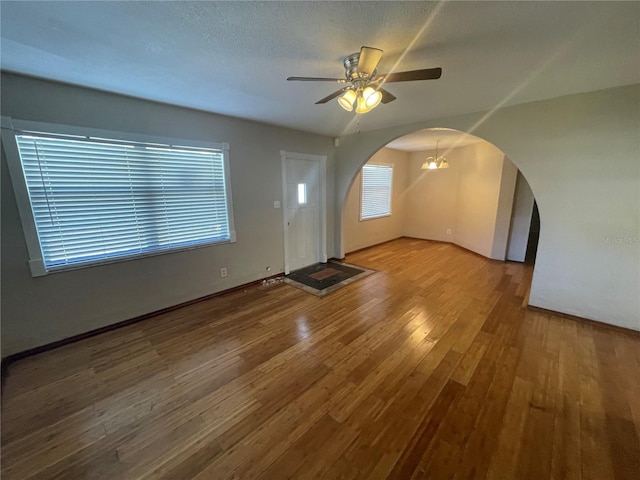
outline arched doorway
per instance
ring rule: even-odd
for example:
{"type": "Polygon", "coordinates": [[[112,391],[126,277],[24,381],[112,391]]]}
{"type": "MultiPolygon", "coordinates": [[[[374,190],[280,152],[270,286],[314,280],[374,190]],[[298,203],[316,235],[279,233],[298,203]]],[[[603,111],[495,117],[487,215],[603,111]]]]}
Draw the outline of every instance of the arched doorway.
{"type": "Polygon", "coordinates": [[[345,253],[341,221],[343,205],[356,173],[369,158],[392,140],[424,128],[444,127],[471,133],[499,147],[513,162],[526,178],[535,196],[541,219],[540,235],[529,300],[530,305],[637,330],[640,304],[637,299],[639,282],[637,250],[630,244],[612,248],[611,238],[637,238],[637,179],[638,144],[630,128],[619,129],[617,125],[637,125],[637,109],[632,109],[639,90],[634,86],[563,97],[439,119],[430,119],[408,124],[367,131],[341,137],[334,155],[335,174],[333,256],[341,256],[345,253]],[[617,168],[602,168],[602,158],[617,168]]]}
{"type": "Polygon", "coordinates": [[[396,139],[376,151],[364,164],[365,170],[359,170],[354,175],[341,212],[341,226],[345,253],[403,236],[456,244],[488,258],[521,262],[534,259],[539,225],[533,192],[524,176],[500,149],[483,139],[457,130],[445,128],[431,128],[419,130],[396,139]],[[360,174],[371,169],[385,169],[393,171],[393,184],[389,191],[377,191],[374,198],[388,196],[389,211],[379,217],[366,218],[362,212],[366,211],[368,200],[367,175],[360,174]],[[427,158],[439,159],[439,168],[434,164],[428,166],[427,158]]]}

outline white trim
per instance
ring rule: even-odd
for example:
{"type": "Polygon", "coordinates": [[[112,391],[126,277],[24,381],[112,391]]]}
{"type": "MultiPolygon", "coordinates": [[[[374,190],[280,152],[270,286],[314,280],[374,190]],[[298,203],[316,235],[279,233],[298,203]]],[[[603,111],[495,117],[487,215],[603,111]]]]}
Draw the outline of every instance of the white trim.
{"type": "Polygon", "coordinates": [[[79,269],[189,250],[236,242],[230,172],[229,144],[225,142],[220,143],[197,141],[196,140],[154,136],[57,124],[19,120],[6,116],[0,116],[2,144],[6,155],[9,172],[23,229],[29,257],[28,264],[33,277],[43,276],[52,273],[79,269]],[[208,148],[221,150],[223,155],[229,236],[229,240],[203,243],[181,247],[110,258],[76,265],[46,269],[24,175],[15,134],[21,131],[29,131],[63,135],[109,138],[116,140],[121,140],[162,145],[208,148]]]}
{"type": "Polygon", "coordinates": [[[161,145],[181,146],[211,148],[222,150],[229,150],[229,144],[224,142],[211,142],[165,136],[159,136],[112,130],[91,128],[60,124],[13,119],[9,117],[3,117],[3,129],[4,127],[4,118],[8,118],[12,123],[14,131],[19,130],[88,137],[109,138],[115,140],[124,140],[133,142],[150,143],[157,143],[161,145]],[[189,145],[184,145],[186,141],[189,145]]]}
{"type": "Polygon", "coordinates": [[[392,216],[390,212],[389,214],[385,214],[372,217],[364,218],[360,217],[359,220],[359,222],[366,222],[383,218],[391,217],[392,216]]]}
{"type": "Polygon", "coordinates": [[[326,213],[327,215],[326,200],[327,196],[326,189],[327,184],[326,177],[326,171],[327,157],[323,155],[320,160],[321,197],[321,224],[320,233],[321,237],[320,250],[320,261],[324,263],[328,261],[326,241],[327,235],[326,228],[327,224],[326,213]]]}
{"type": "Polygon", "coordinates": [[[283,270],[285,275],[289,274],[290,272],[288,257],[288,239],[287,230],[288,226],[287,217],[287,209],[288,205],[287,196],[287,191],[286,164],[287,154],[285,151],[281,151],[281,165],[282,187],[282,208],[283,230],[284,260],[283,270]]]}
{"type": "Polygon", "coordinates": [[[14,129],[12,121],[12,118],[7,116],[1,116],[0,119],[0,124],[1,128],[5,128],[13,130],[14,129]]]}
{"type": "Polygon", "coordinates": [[[42,276],[47,274],[44,264],[43,257],[31,206],[29,199],[29,195],[20,160],[19,152],[11,119],[7,117],[2,117],[2,121],[1,136],[10,176],[26,242],[29,258],[28,264],[33,277],[42,276]]]}
{"type": "Polygon", "coordinates": [[[224,142],[219,145],[223,152],[224,177],[225,189],[227,204],[227,217],[229,232],[229,242],[216,242],[219,243],[236,243],[236,235],[234,217],[233,209],[232,192],[230,170],[229,152],[230,148],[228,143],[224,142]]]}
{"type": "Polygon", "coordinates": [[[320,225],[319,232],[320,238],[318,256],[318,262],[325,262],[328,260],[326,242],[326,177],[326,170],[327,156],[323,155],[316,155],[292,152],[281,150],[282,184],[283,199],[282,204],[282,210],[284,241],[284,266],[283,270],[285,275],[290,273],[290,268],[288,256],[287,219],[287,211],[288,205],[286,173],[286,159],[314,161],[318,163],[319,168],[320,194],[320,225]]]}
{"type": "Polygon", "coordinates": [[[393,190],[394,174],[395,164],[380,162],[366,162],[361,168],[359,173],[360,175],[360,200],[359,211],[358,213],[360,222],[364,222],[389,217],[393,215],[393,190]],[[391,174],[389,196],[389,213],[365,218],[362,217],[362,202],[364,189],[363,186],[364,179],[363,170],[367,166],[379,166],[391,168],[391,174]]]}

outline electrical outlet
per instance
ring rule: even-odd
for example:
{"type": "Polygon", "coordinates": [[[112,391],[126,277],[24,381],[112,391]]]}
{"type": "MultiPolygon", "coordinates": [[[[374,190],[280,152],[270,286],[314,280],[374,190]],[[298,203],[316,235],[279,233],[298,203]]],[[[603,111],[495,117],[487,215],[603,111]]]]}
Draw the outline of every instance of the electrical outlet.
{"type": "Polygon", "coordinates": [[[227,277],[227,269],[226,267],[222,267],[220,270],[220,276],[223,277],[227,277]]]}
{"type": "Polygon", "coordinates": [[[447,234],[450,235],[452,234],[452,229],[450,228],[449,227],[446,231],[447,234]]]}

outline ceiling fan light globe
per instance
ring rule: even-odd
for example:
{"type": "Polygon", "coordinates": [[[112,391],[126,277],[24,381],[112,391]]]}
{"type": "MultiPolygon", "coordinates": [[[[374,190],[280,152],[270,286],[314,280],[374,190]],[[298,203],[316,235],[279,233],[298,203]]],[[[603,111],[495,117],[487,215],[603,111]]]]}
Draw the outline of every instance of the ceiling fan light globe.
{"type": "Polygon", "coordinates": [[[361,114],[369,112],[371,108],[367,106],[367,104],[366,99],[362,96],[358,96],[356,106],[356,113],[361,114]]]}
{"type": "Polygon", "coordinates": [[[375,93],[375,89],[373,87],[369,86],[363,90],[362,95],[365,99],[368,99],[371,95],[375,93]]]}
{"type": "Polygon", "coordinates": [[[363,94],[364,99],[365,97],[365,102],[368,108],[371,109],[375,108],[380,102],[382,98],[382,93],[370,86],[369,86],[364,89],[363,94]]]}
{"type": "Polygon", "coordinates": [[[352,111],[354,102],[356,98],[356,93],[352,90],[348,90],[345,94],[338,98],[338,102],[342,108],[348,111],[352,111]]]}

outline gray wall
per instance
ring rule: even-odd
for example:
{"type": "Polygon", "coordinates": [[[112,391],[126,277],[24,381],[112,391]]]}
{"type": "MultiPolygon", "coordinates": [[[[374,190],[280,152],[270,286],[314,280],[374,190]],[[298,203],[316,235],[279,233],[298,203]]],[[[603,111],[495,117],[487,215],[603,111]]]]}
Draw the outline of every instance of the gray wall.
{"type": "Polygon", "coordinates": [[[328,257],[334,256],[334,146],[331,138],[268,125],[181,108],[65,85],[2,73],[2,114],[16,119],[47,122],[145,134],[217,142],[228,142],[230,146],[230,166],[237,242],[54,274],[32,278],[27,265],[28,255],[4,155],[2,159],[2,352],[4,356],[223,290],[280,272],[284,265],[282,210],[273,208],[273,200],[282,200],[281,150],[327,156],[327,233],[328,257]],[[221,279],[218,272],[224,265],[228,270],[228,277],[221,279]]]}
{"type": "Polygon", "coordinates": [[[640,330],[640,109],[640,86],[636,85],[530,103],[488,112],[422,122],[344,137],[336,151],[329,138],[277,127],[2,73],[2,114],[20,119],[229,143],[237,243],[228,244],[32,278],[28,270],[26,247],[4,158],[2,162],[2,355],[7,355],[258,279],[284,268],[282,211],[273,209],[273,200],[282,199],[280,150],[328,155],[328,183],[327,240],[329,257],[343,254],[341,224],[343,203],[358,170],[375,152],[395,138],[422,128],[445,127],[474,133],[499,147],[525,175],[537,199],[541,218],[541,234],[530,299],[532,305],[640,330]],[[227,266],[230,275],[224,280],[218,277],[220,267],[227,266]],[[611,167],[603,169],[603,157],[611,167]]]}
{"type": "MultiPolygon", "coordinates": [[[[342,137],[336,155],[336,211],[339,216],[344,200],[357,171],[378,149],[397,137],[425,128],[444,127],[472,133],[490,142],[504,152],[527,179],[535,196],[540,213],[541,229],[529,304],[544,308],[633,329],[640,329],[640,84],[501,108],[497,110],[421,122],[342,137]]],[[[336,222],[336,252],[343,252],[340,223],[336,222]]]]}

